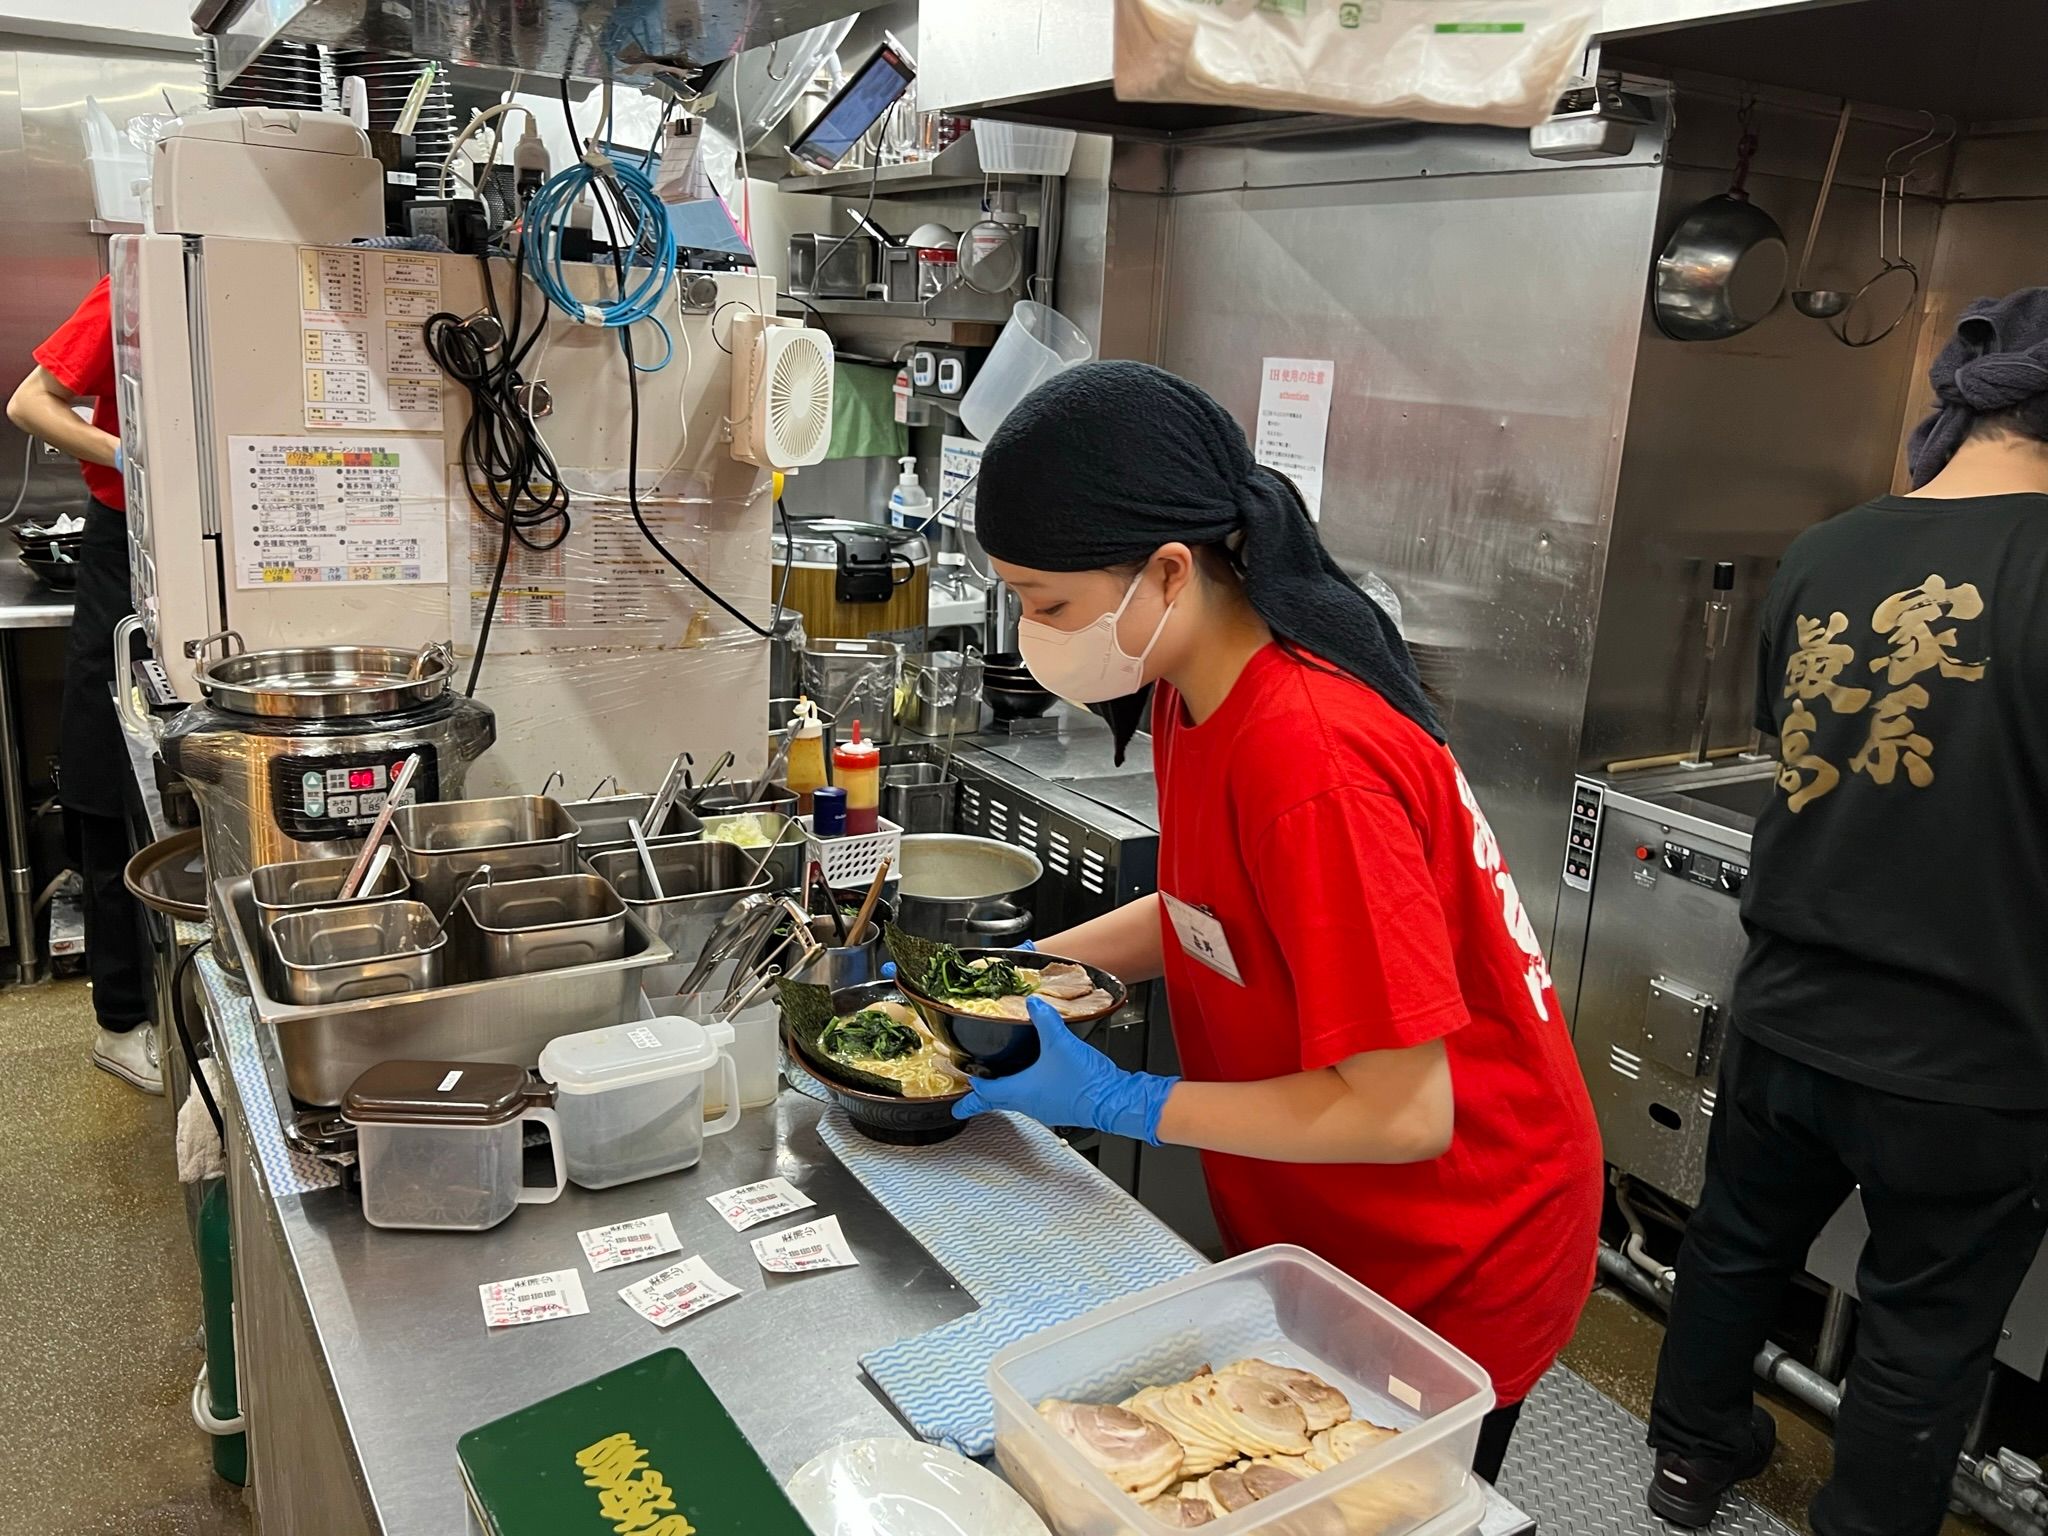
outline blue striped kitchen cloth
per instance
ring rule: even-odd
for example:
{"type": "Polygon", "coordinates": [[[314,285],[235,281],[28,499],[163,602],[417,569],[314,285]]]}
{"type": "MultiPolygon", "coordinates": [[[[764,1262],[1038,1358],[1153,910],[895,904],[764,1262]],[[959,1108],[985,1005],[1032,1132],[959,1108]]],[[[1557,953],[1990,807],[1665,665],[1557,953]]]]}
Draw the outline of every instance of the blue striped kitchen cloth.
{"type": "Polygon", "coordinates": [[[224,1059],[255,1156],[263,1168],[266,1183],[275,1195],[305,1194],[341,1183],[339,1171],[287,1143],[257,1034],[268,1027],[257,1020],[249,994],[241,982],[229,976],[212,953],[200,953],[192,964],[207,999],[207,1017],[216,1051],[224,1059]]]}
{"type": "Polygon", "coordinates": [[[994,1444],[993,1404],[985,1380],[989,1359],[1009,1344],[1121,1297],[1200,1269],[1207,1260],[1044,1126],[1023,1116],[999,1112],[979,1116],[951,1141],[932,1146],[897,1147],[865,1138],[837,1111],[820,1120],[819,1136],[879,1201],[981,1305],[979,1311],[928,1333],[892,1344],[863,1357],[861,1364],[920,1436],[971,1456],[987,1456],[994,1444]]]}

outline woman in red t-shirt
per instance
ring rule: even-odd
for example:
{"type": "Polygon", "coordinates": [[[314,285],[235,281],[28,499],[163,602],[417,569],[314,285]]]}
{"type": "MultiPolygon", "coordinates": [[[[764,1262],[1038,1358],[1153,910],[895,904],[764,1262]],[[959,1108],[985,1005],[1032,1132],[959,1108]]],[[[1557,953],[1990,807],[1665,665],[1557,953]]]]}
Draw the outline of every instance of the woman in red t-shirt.
{"type": "Polygon", "coordinates": [[[1290,1241],[1315,1250],[1422,1320],[1489,1369],[1498,1395],[1474,1465],[1496,1477],[1522,1400],[1568,1339],[1592,1284],[1603,1174],[1594,1117],[1533,927],[1393,623],[1328,557],[1292,483],[1253,462],[1240,428],[1194,385],[1140,363],[1096,363],[1063,374],[1021,402],[987,446],[977,494],[978,535],[1023,606],[1020,648],[1037,679],[1064,698],[1107,707],[1122,755],[1148,688],[1161,814],[1158,892],[1043,942],[1046,950],[1100,965],[1131,981],[1165,978],[1184,1078],[1123,1072],[1035,1003],[1041,1058],[1016,1076],[979,1082],[958,1112],[1013,1108],[1043,1120],[1202,1149],[1212,1204],[1232,1250],[1290,1241]]]}

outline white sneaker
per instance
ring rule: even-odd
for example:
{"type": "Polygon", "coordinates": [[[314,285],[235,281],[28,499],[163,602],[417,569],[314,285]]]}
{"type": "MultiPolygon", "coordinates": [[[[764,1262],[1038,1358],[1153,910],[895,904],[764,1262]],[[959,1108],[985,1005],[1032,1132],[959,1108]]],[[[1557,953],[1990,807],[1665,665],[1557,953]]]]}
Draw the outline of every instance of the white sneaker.
{"type": "Polygon", "coordinates": [[[160,1096],[164,1091],[155,1025],[144,1024],[123,1033],[99,1028],[92,1056],[95,1065],[146,1093],[160,1096]]]}

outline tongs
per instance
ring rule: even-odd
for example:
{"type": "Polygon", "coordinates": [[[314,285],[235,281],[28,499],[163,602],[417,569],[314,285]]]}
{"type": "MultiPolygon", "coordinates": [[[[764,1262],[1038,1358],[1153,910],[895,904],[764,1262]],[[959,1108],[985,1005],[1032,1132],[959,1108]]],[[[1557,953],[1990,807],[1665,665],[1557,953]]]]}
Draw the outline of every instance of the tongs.
{"type": "MultiPolygon", "coordinates": [[[[704,799],[717,784],[721,777],[734,765],[736,758],[732,751],[728,750],[721,755],[703,781],[687,793],[686,806],[693,814],[697,812],[704,799]]],[[[741,804],[749,803],[742,800],[741,804]]]]}
{"type": "Polygon", "coordinates": [[[676,755],[658,787],[644,820],[644,826],[651,829],[651,835],[660,836],[662,827],[687,777],[687,752],[676,755]]]}
{"type": "Polygon", "coordinates": [[[421,764],[421,755],[415,751],[407,756],[393,780],[385,802],[368,832],[364,845],[344,880],[339,893],[340,900],[351,900],[365,884],[370,865],[387,832],[394,812],[410,793],[413,780],[421,764]]]}

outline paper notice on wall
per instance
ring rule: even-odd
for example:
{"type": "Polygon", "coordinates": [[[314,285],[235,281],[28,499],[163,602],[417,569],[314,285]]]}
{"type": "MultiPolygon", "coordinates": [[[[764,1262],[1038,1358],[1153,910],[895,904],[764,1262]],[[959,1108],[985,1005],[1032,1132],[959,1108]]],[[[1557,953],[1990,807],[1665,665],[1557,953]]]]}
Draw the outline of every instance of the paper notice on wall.
{"type": "Polygon", "coordinates": [[[1300,490],[1312,519],[1319,520],[1328,423],[1334,384],[1334,363],[1328,359],[1264,358],[1254,450],[1258,462],[1289,477],[1300,490]]]}
{"type": "Polygon", "coordinates": [[[442,424],[442,375],[425,346],[422,323],[440,304],[440,265],[434,258],[420,254],[306,247],[300,249],[304,405],[307,427],[375,430],[438,431],[442,424]]]}
{"type": "MultiPolygon", "coordinates": [[[[700,606],[691,589],[650,544],[625,504],[579,498],[572,507],[568,535],[551,548],[535,549],[514,538],[494,612],[492,647],[527,653],[592,646],[677,647],[687,644],[700,606]]],[[[504,546],[503,525],[479,514],[469,498],[459,466],[450,466],[447,479],[451,541],[468,556],[451,578],[452,611],[467,616],[467,629],[458,634],[458,645],[472,644],[491,601],[492,584],[504,546]]],[[[716,566],[716,551],[693,508],[642,505],[642,516],[651,530],[677,558],[700,572],[716,566]]],[[[546,543],[560,532],[559,524],[542,521],[524,530],[535,543],[546,543]]]]}
{"type": "Polygon", "coordinates": [[[445,583],[447,579],[447,493],[442,443],[439,438],[395,437],[386,438],[230,437],[229,496],[235,586],[239,588],[346,583],[445,583]]]}
{"type": "Polygon", "coordinates": [[[935,505],[938,509],[938,521],[945,526],[957,526],[968,532],[975,531],[976,482],[981,468],[983,444],[975,438],[948,434],[942,437],[939,492],[935,505]]]}

